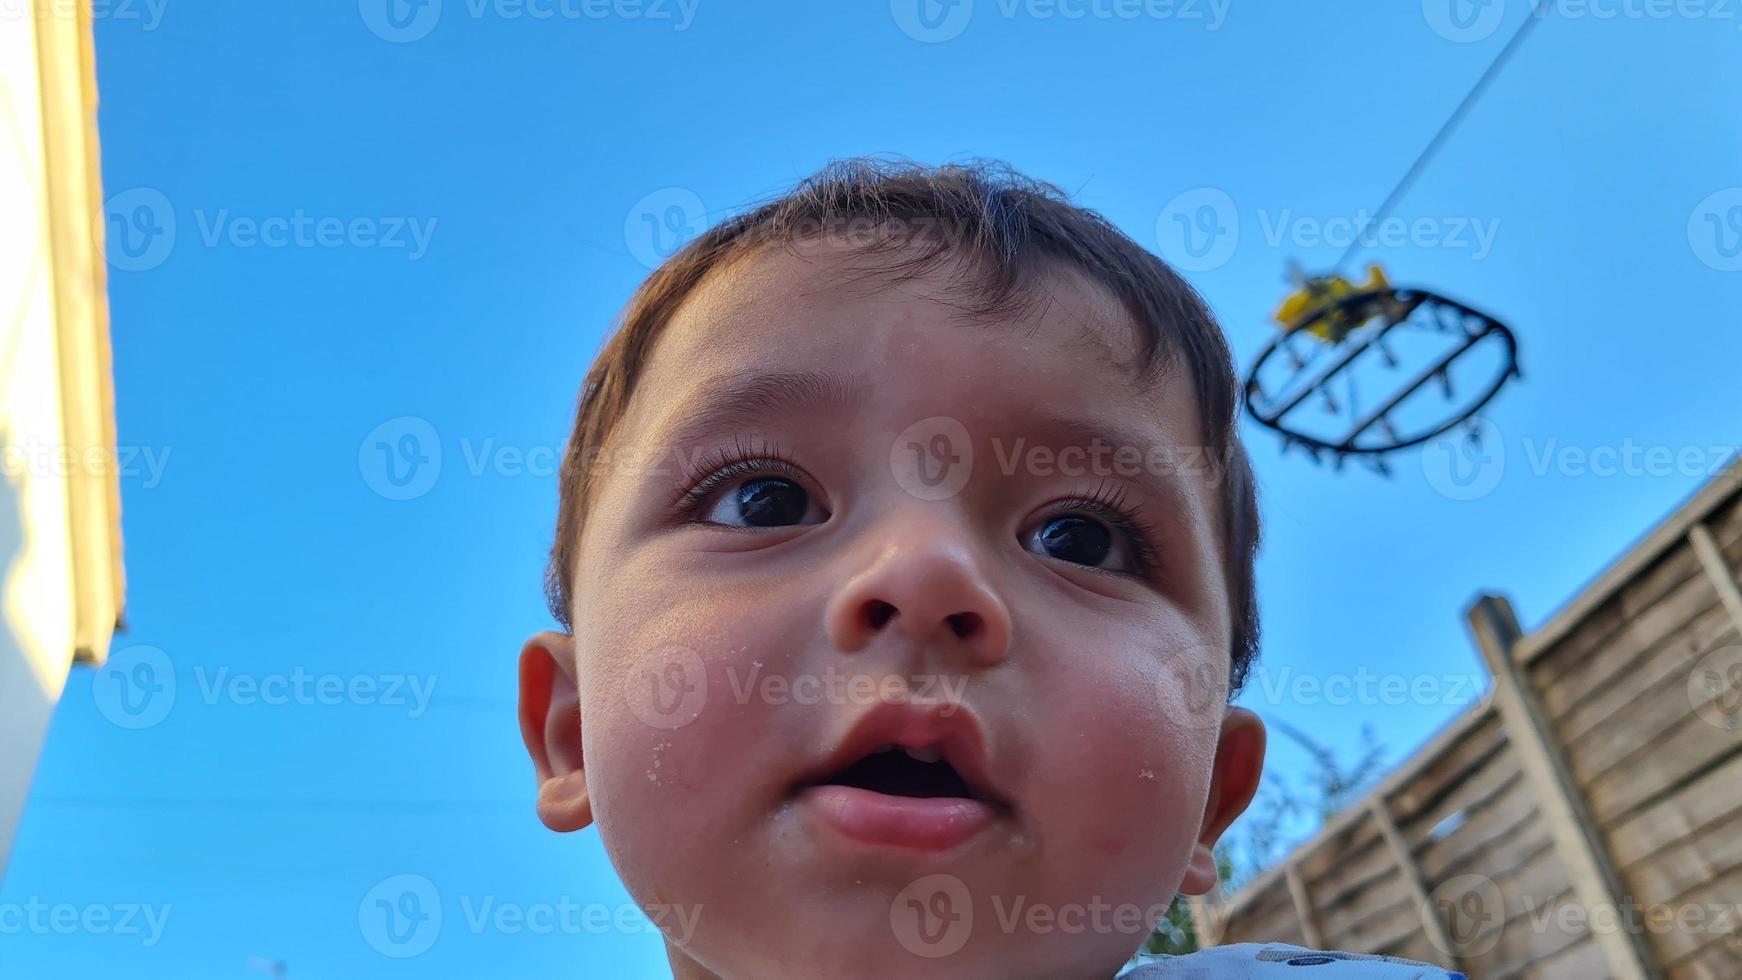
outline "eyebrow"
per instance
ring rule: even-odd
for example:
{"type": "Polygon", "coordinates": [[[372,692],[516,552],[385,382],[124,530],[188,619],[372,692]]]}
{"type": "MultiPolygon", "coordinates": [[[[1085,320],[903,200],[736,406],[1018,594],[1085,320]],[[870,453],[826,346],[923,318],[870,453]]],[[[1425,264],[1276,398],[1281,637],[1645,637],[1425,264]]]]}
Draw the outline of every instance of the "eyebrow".
{"type": "MultiPolygon", "coordinates": [[[[748,375],[718,375],[708,380],[678,408],[669,413],[657,431],[663,433],[660,446],[683,447],[716,432],[791,416],[839,417],[861,407],[872,395],[876,387],[863,376],[826,370],[773,371],[748,375]]],[[[1017,428],[1063,436],[1068,445],[1090,446],[1097,440],[1113,447],[1114,453],[1105,461],[1128,479],[1147,487],[1173,509],[1182,513],[1192,511],[1191,493],[1181,475],[1181,468],[1212,466],[1207,450],[1193,455],[1194,447],[1184,447],[1184,456],[1161,457],[1161,472],[1151,471],[1152,452],[1165,449],[1153,438],[1143,438],[1137,430],[1057,413],[1041,407],[1014,420],[1017,428]],[[1137,474],[1127,473],[1116,452],[1123,447],[1133,447],[1140,455],[1137,474]]],[[[1001,469],[996,451],[986,464],[1001,469]]],[[[1053,439],[1040,439],[1039,444],[1060,448],[1053,439]]],[[[1031,438],[1023,448],[1024,454],[1037,443],[1031,438]]]]}
{"type": "Polygon", "coordinates": [[[1124,478],[1146,486],[1169,506],[1180,512],[1190,512],[1192,494],[1181,474],[1212,466],[1209,450],[1203,447],[1177,447],[1162,445],[1157,438],[1145,438],[1136,430],[1055,413],[1042,408],[1028,416],[1028,422],[1035,430],[1058,434],[1064,437],[1063,445],[1057,445],[1051,440],[1041,440],[1042,444],[1057,449],[1073,446],[1090,447],[1097,441],[1113,447],[1103,462],[1124,478]],[[1119,458],[1119,451],[1128,446],[1139,454],[1136,473],[1128,472],[1131,464],[1119,458]]]}
{"type": "Polygon", "coordinates": [[[669,414],[660,429],[662,446],[682,446],[716,430],[751,424],[791,415],[839,413],[855,409],[869,398],[874,386],[861,376],[824,370],[808,371],[780,371],[749,375],[721,375],[708,380],[683,405],[669,414]]]}

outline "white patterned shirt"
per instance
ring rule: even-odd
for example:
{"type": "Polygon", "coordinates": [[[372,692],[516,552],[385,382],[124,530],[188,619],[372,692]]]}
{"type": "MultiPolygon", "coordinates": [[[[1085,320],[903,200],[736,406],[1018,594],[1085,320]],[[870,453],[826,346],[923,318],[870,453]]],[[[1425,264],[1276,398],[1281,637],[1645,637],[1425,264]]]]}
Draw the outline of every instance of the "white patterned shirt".
{"type": "Polygon", "coordinates": [[[1241,943],[1215,947],[1182,956],[1145,954],[1118,974],[1117,980],[1465,980],[1464,974],[1419,962],[1394,957],[1310,949],[1282,943],[1241,943]]]}

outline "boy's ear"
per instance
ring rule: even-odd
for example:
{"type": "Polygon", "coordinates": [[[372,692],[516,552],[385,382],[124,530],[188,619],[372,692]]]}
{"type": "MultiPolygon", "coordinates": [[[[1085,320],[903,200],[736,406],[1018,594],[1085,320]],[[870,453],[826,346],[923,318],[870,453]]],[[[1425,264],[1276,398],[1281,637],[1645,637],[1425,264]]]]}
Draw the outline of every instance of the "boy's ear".
{"type": "Polygon", "coordinates": [[[1214,846],[1233,821],[1246,810],[1257,790],[1262,772],[1266,743],[1266,730],[1258,715],[1245,708],[1229,707],[1222,724],[1209,792],[1198,840],[1179,890],[1182,894],[1201,895],[1208,893],[1220,879],[1214,855],[1214,846]]]}
{"type": "Polygon", "coordinates": [[[537,813],[546,826],[561,833],[578,830],[590,825],[592,817],[583,764],[580,709],[574,639],[570,634],[543,631],[530,638],[522,648],[519,666],[519,717],[522,736],[533,763],[538,781],[537,813]]]}

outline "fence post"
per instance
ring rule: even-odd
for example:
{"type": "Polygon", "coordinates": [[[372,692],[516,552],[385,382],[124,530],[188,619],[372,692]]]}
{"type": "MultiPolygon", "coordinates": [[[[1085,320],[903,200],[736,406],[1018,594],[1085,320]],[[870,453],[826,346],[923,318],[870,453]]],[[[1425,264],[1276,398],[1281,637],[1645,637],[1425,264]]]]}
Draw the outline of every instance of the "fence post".
{"type": "MultiPolygon", "coordinates": [[[[1602,841],[1596,822],[1551,731],[1546,712],[1512,652],[1522,632],[1509,601],[1498,595],[1482,595],[1466,609],[1466,616],[1480,650],[1494,678],[1494,702],[1549,831],[1557,855],[1565,862],[1575,897],[1589,911],[1606,906],[1619,911],[1622,881],[1602,841]]],[[[1607,959],[1614,980],[1661,980],[1662,974],[1643,935],[1631,929],[1605,929],[1592,934],[1607,959]]]]}
{"type": "Polygon", "coordinates": [[[1708,578],[1714,587],[1738,631],[1742,633],[1742,591],[1709,530],[1703,522],[1699,522],[1690,527],[1688,539],[1708,578]]]}
{"type": "Polygon", "coordinates": [[[1432,943],[1454,962],[1447,964],[1463,971],[1463,964],[1457,961],[1456,949],[1444,923],[1435,911],[1426,883],[1407,843],[1399,831],[1382,794],[1376,794],[1369,802],[1369,811],[1397,862],[1400,874],[1404,879],[1420,912],[1424,930],[1432,943]]]}
{"type": "Polygon", "coordinates": [[[1219,880],[1211,884],[1211,889],[1204,895],[1190,896],[1189,901],[1198,948],[1207,948],[1220,944],[1223,923],[1226,913],[1226,901],[1219,880]]]}
{"type": "Polygon", "coordinates": [[[1303,935],[1306,947],[1315,948],[1323,948],[1323,939],[1318,927],[1314,913],[1297,864],[1292,858],[1285,862],[1284,871],[1287,885],[1303,935]]]}

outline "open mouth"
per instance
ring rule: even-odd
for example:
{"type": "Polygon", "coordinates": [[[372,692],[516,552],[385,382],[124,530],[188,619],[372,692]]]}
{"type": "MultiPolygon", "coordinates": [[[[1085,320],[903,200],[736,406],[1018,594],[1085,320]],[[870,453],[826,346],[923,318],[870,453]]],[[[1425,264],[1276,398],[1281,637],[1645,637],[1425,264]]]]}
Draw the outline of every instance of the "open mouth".
{"type": "Polygon", "coordinates": [[[859,846],[944,854],[1015,818],[1009,800],[993,790],[983,732],[972,713],[890,704],[863,715],[836,748],[793,787],[798,807],[815,825],[859,846]]]}
{"type": "Polygon", "coordinates": [[[839,785],[895,797],[983,799],[937,748],[918,749],[889,745],[864,756],[840,772],[817,781],[817,785],[839,785]]]}

